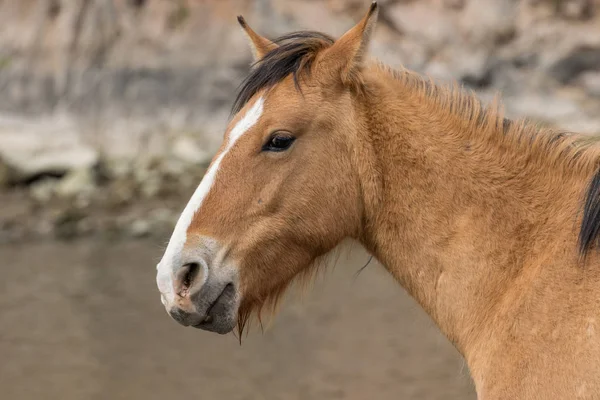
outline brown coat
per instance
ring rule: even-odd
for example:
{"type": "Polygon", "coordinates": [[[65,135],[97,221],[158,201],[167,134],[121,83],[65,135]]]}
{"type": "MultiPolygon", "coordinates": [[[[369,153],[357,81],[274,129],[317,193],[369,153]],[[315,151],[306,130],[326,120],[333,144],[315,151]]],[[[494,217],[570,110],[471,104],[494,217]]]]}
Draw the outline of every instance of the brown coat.
{"type": "MultiPolygon", "coordinates": [[[[293,278],[311,276],[317,260],[349,236],[361,242],[424,308],[467,360],[480,399],[600,399],[600,259],[595,248],[600,221],[598,174],[600,145],[585,136],[558,132],[503,118],[500,105],[482,107],[476,98],[455,88],[439,87],[409,71],[393,71],[377,62],[365,62],[365,53],[378,11],[375,2],[366,17],[336,42],[324,34],[306,32],[290,35],[272,42],[254,33],[240,17],[258,62],[242,86],[220,156],[226,149],[233,129],[259,100],[265,103],[258,122],[242,135],[222,160],[213,185],[187,229],[186,251],[203,246],[207,237],[219,246],[220,262],[207,269],[233,265],[232,281],[240,301],[226,304],[235,311],[240,335],[250,315],[264,306],[273,306],[293,278]],[[288,149],[274,151],[266,145],[287,136],[295,139],[288,149]]],[[[178,307],[193,314],[204,300],[187,289],[178,297],[178,307]]],[[[194,285],[188,274],[183,285],[194,285]]]]}

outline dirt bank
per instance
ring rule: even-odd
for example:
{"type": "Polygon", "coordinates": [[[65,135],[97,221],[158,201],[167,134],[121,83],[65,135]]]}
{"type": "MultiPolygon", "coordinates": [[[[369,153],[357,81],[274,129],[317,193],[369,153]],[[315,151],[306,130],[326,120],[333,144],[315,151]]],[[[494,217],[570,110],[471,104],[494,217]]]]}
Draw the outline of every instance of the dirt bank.
{"type": "MultiPolygon", "coordinates": [[[[254,28],[271,38],[298,29],[320,30],[337,37],[354,24],[366,9],[368,0],[172,0],[86,0],[79,2],[60,0],[0,0],[0,200],[5,210],[0,211],[0,242],[52,237],[60,238],[92,234],[142,236],[169,229],[220,143],[237,86],[248,71],[251,54],[234,16],[242,13],[254,28]]],[[[476,91],[484,101],[500,90],[510,117],[526,117],[566,129],[593,134],[600,132],[600,0],[381,0],[380,20],[369,52],[393,67],[405,66],[441,81],[455,80],[476,91]]]]}

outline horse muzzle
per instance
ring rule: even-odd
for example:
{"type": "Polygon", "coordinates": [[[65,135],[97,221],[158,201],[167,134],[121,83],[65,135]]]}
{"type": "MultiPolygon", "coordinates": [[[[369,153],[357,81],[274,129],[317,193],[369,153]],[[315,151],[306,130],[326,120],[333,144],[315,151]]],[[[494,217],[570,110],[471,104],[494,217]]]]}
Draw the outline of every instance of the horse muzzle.
{"type": "Polygon", "coordinates": [[[210,266],[201,258],[186,257],[186,262],[172,273],[157,274],[157,284],[161,294],[161,299],[164,306],[169,315],[180,324],[222,334],[231,332],[237,324],[237,316],[239,305],[239,294],[236,268],[223,266],[210,266]]]}

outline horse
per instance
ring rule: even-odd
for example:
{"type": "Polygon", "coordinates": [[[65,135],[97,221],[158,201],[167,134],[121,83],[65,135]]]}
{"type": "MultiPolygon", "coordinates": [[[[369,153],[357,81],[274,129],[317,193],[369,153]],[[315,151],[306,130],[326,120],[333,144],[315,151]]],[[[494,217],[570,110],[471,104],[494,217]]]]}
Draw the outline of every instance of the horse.
{"type": "Polygon", "coordinates": [[[506,118],[499,99],[485,105],[472,93],[454,84],[442,85],[406,69],[393,69],[368,56],[367,49],[377,20],[378,6],[375,1],[361,20],[337,40],[321,32],[297,31],[271,41],[255,32],[241,16],[237,18],[252,48],[254,63],[239,89],[221,146],[178,221],[157,269],[157,283],[165,309],[178,323],[217,333],[243,332],[250,318],[272,309],[292,282],[310,278],[324,257],[346,239],[360,243],[423,308],[465,359],[479,399],[600,399],[600,260],[597,248],[600,229],[600,145],[594,137],[542,126],[525,120],[506,118]]]}

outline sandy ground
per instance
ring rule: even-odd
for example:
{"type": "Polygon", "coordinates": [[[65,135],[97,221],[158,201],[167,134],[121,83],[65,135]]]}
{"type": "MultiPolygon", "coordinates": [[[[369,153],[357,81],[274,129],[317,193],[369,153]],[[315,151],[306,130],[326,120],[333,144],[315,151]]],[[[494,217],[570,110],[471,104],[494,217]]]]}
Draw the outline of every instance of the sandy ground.
{"type": "Polygon", "coordinates": [[[183,399],[224,400],[277,399],[475,399],[466,364],[432,322],[379,265],[373,263],[354,280],[354,274],[368,257],[359,252],[351,261],[340,260],[303,300],[292,295],[267,333],[254,329],[240,346],[233,335],[220,336],[179,326],[169,318],[162,307],[154,281],[154,266],[161,253],[161,245],[145,241],[118,243],[88,240],[74,243],[46,243],[23,246],[0,247],[1,276],[0,289],[0,399],[183,399]]]}

